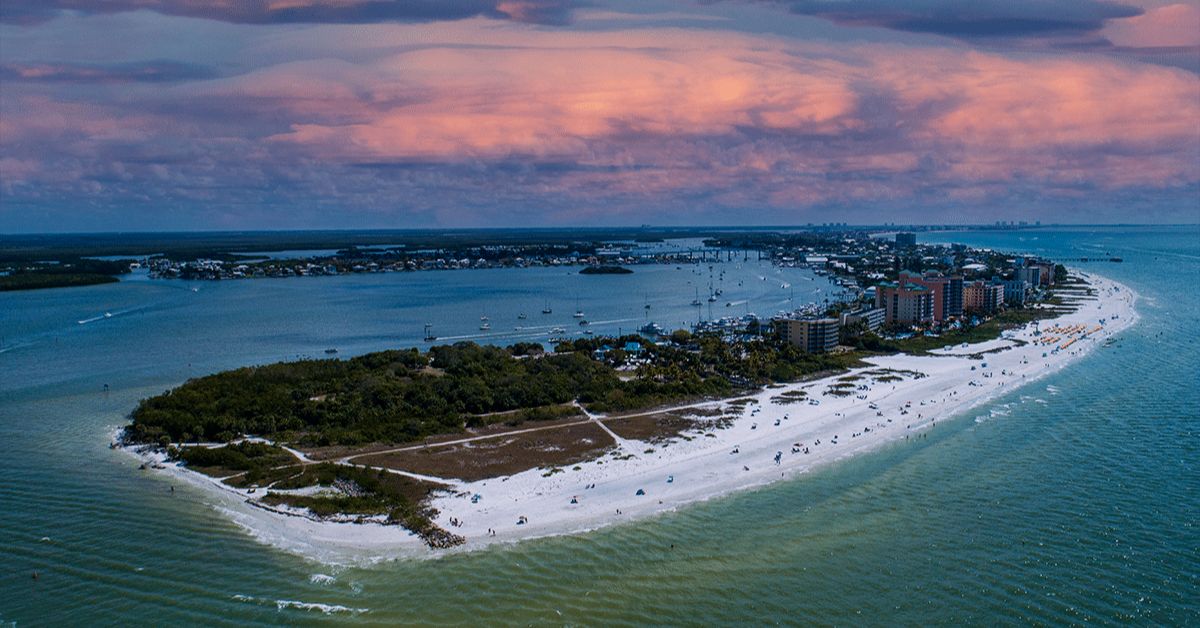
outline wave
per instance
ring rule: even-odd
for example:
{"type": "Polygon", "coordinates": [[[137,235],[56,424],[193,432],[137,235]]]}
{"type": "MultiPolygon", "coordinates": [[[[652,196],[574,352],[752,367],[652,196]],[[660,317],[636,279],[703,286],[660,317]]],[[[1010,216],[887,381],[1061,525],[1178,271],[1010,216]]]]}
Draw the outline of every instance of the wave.
{"type": "Polygon", "coordinates": [[[331,615],[337,613],[347,613],[355,615],[370,612],[370,609],[348,607],[340,605],[280,599],[273,600],[238,594],[231,596],[234,600],[261,605],[274,605],[280,611],[290,608],[299,610],[312,611],[319,611],[326,615],[331,615]]]}
{"type": "Polygon", "coordinates": [[[337,581],[334,576],[318,573],[310,575],[309,580],[312,584],[328,585],[332,584],[337,581]]]}

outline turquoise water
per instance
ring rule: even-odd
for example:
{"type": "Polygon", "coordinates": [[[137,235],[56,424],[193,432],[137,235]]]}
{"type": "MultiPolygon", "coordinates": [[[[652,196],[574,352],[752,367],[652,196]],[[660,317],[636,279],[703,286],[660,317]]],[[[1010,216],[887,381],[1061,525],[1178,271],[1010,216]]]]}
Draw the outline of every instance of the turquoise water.
{"type": "MultiPolygon", "coordinates": [[[[208,283],[134,281],[79,289],[0,294],[0,620],[19,625],[389,623],[443,624],[755,624],[768,623],[872,624],[1123,623],[1187,625],[1200,623],[1200,474],[1198,470],[1200,298],[1200,230],[1193,228],[1100,229],[942,235],[949,240],[1070,258],[1110,252],[1126,262],[1088,266],[1139,291],[1142,320],[1114,346],[936,429],[927,440],[896,445],[766,489],[743,493],[638,523],[436,560],[344,567],[322,565],[258,544],[209,506],[204,495],[137,471],[130,458],[107,449],[109,434],[138,399],[210,371],[339,349],[341,356],[418,341],[427,321],[443,336],[475,336],[479,315],[488,314],[502,342],[537,337],[545,331],[512,332],[517,324],[571,326],[576,298],[601,331],[628,330],[650,318],[670,327],[695,318],[694,286],[707,291],[707,269],[639,268],[635,275],[582,277],[563,270],[501,270],[208,283]],[[556,310],[551,320],[539,320],[547,298],[556,310]]],[[[796,302],[823,296],[801,270],[779,279],[771,269],[748,262],[728,265],[718,314],[779,310],[795,285],[796,302]]]]}

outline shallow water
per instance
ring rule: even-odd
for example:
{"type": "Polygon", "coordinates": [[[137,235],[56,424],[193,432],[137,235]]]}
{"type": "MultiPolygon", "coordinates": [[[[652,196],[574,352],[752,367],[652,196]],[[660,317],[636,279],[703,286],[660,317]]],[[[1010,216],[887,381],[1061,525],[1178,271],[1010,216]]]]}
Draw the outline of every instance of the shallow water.
{"type": "MultiPolygon", "coordinates": [[[[478,336],[478,316],[488,315],[500,342],[545,338],[546,329],[512,332],[513,325],[577,327],[571,316],[577,298],[598,332],[628,331],[650,319],[669,327],[695,318],[694,286],[707,295],[708,268],[638,267],[635,275],[582,277],[567,269],[495,270],[207,283],[135,280],[90,288],[0,294],[0,621],[27,625],[74,623],[462,623],[579,624],[706,623],[1111,623],[1197,624],[1200,593],[1200,474],[1196,471],[1200,392],[1196,381],[1200,335],[1200,231],[1194,227],[1055,230],[941,235],[943,239],[1062,257],[1117,255],[1126,263],[1086,265],[1139,291],[1142,320],[1116,342],[1062,371],[936,427],[928,439],[890,446],[791,481],[594,533],[535,541],[443,559],[351,567],[322,565],[258,544],[213,508],[204,494],[140,472],[131,458],[107,449],[109,434],[136,402],[196,374],[339,349],[339,356],[418,343],[426,321],[442,336],[478,336]],[[540,312],[548,298],[556,313],[544,321],[540,312]]],[[[716,265],[727,272],[716,314],[773,313],[794,290],[798,304],[833,287],[799,269],[779,274],[752,261],[716,265]]]]}

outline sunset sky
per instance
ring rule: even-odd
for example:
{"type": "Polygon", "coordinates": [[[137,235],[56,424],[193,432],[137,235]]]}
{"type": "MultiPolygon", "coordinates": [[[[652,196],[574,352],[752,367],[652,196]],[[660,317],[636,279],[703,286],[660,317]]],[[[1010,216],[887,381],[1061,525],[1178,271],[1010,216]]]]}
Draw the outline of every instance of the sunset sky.
{"type": "Polygon", "coordinates": [[[1051,0],[0,0],[0,232],[375,227],[743,224],[1040,221],[1047,222],[1195,222],[1200,220],[1200,2],[1051,0]]]}

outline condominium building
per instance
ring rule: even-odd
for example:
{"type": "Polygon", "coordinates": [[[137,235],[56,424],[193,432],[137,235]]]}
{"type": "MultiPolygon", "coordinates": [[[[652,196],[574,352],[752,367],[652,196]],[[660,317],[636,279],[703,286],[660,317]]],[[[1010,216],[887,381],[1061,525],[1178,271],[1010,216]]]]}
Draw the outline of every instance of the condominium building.
{"type": "Polygon", "coordinates": [[[1004,301],[1004,286],[993,284],[981,280],[965,283],[963,294],[963,306],[965,311],[984,313],[991,313],[996,311],[1004,301]]]}
{"type": "Polygon", "coordinates": [[[1025,303],[1029,284],[1022,278],[1018,278],[1003,280],[999,282],[1003,289],[1004,299],[1004,303],[1014,306],[1023,306],[1025,303]]]}
{"type": "Polygon", "coordinates": [[[941,323],[953,317],[961,316],[963,312],[963,276],[944,276],[939,273],[927,273],[923,275],[903,270],[900,274],[900,281],[920,285],[930,290],[933,297],[933,318],[935,322],[941,323]]]}
{"type": "Polygon", "coordinates": [[[882,308],[865,308],[852,312],[846,312],[841,315],[841,326],[855,325],[859,323],[864,323],[868,330],[873,332],[876,331],[884,325],[886,321],[886,311],[882,308]]]}
{"type": "Polygon", "coordinates": [[[933,293],[927,288],[918,284],[903,281],[899,283],[889,283],[881,284],[876,287],[876,307],[885,310],[885,322],[890,323],[925,324],[933,322],[933,293]]]}
{"type": "Polygon", "coordinates": [[[782,339],[786,342],[800,347],[802,351],[809,353],[824,353],[832,350],[838,345],[838,335],[839,323],[838,319],[828,318],[813,318],[811,319],[789,319],[777,321],[782,339]]]}

